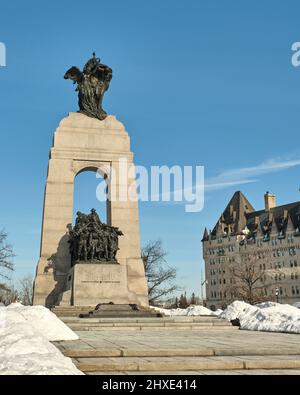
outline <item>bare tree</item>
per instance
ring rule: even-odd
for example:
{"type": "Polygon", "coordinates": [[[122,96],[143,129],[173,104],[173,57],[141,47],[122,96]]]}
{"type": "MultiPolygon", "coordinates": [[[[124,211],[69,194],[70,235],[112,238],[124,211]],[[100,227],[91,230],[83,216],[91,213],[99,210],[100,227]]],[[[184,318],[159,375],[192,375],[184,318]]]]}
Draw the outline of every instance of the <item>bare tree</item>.
{"type": "Polygon", "coordinates": [[[7,243],[7,234],[4,230],[0,230],[0,289],[6,290],[7,288],[6,284],[5,286],[5,282],[10,279],[10,275],[13,270],[14,270],[14,266],[12,260],[14,256],[12,246],[7,243]]]}
{"type": "Polygon", "coordinates": [[[13,285],[9,287],[3,285],[1,289],[0,290],[0,302],[6,304],[4,305],[8,305],[17,301],[18,301],[18,292],[13,285]]]}
{"type": "Polygon", "coordinates": [[[169,266],[165,259],[167,253],[163,250],[162,243],[159,239],[155,241],[150,241],[146,246],[142,248],[141,254],[144,265],[146,278],[147,278],[149,293],[149,300],[150,304],[155,304],[161,302],[163,298],[170,297],[174,292],[179,290],[179,287],[174,282],[176,278],[177,272],[176,268],[169,266]]]}
{"type": "Polygon", "coordinates": [[[257,259],[255,254],[243,254],[241,258],[240,262],[236,262],[230,266],[230,270],[234,280],[234,284],[226,288],[228,293],[229,291],[232,295],[232,299],[240,299],[250,304],[259,303],[271,299],[265,294],[265,290],[270,286],[266,282],[266,270],[262,266],[258,264],[257,259]]]}
{"type": "Polygon", "coordinates": [[[28,275],[20,280],[19,281],[19,285],[18,290],[19,298],[20,302],[24,305],[32,305],[33,293],[33,279],[31,275],[28,275]]]}

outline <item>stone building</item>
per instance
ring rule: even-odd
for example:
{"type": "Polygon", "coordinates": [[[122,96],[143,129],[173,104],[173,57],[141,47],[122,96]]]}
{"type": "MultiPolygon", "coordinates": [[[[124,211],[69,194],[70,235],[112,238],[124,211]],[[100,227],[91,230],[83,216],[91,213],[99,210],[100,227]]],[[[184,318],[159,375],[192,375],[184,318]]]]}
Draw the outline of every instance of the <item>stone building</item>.
{"type": "Polygon", "coordinates": [[[205,262],[207,307],[212,308],[220,308],[236,299],[241,299],[237,291],[243,282],[239,273],[246,267],[253,267],[256,272],[255,293],[258,299],[278,301],[282,303],[292,304],[300,301],[300,202],[291,203],[286,205],[276,206],[276,196],[268,191],[265,195],[265,208],[257,212],[244,195],[238,190],[233,196],[222,214],[213,230],[208,232],[206,228],[202,239],[203,247],[203,255],[205,262]]]}

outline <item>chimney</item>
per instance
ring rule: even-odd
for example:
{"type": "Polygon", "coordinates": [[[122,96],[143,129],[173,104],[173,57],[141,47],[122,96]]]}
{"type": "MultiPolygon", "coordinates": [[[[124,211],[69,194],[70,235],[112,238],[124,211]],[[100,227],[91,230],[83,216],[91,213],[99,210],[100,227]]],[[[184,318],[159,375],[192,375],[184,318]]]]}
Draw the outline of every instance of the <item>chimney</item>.
{"type": "Polygon", "coordinates": [[[265,210],[268,211],[273,208],[276,207],[276,195],[267,191],[265,195],[264,194],[265,206],[265,210]]]}

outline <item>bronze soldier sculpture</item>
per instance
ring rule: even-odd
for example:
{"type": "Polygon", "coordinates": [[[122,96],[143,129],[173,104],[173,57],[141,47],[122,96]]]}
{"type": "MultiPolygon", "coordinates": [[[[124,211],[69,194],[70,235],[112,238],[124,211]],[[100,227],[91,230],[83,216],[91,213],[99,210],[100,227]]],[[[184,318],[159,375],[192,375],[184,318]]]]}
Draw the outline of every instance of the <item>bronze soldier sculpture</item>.
{"type": "Polygon", "coordinates": [[[102,120],[106,118],[107,114],[102,107],[102,102],[104,94],[108,89],[112,76],[112,69],[106,65],[102,64],[99,58],[96,58],[96,54],[93,52],[93,56],[85,65],[82,72],[75,66],[71,67],[64,75],[64,79],[70,79],[75,83],[77,83],[76,91],[78,91],[78,101],[80,112],[88,116],[102,120]]]}
{"type": "Polygon", "coordinates": [[[69,244],[72,266],[79,262],[83,263],[117,263],[116,256],[118,249],[118,237],[124,234],[117,228],[103,223],[102,223],[95,209],[92,209],[90,214],[88,215],[78,212],[74,228],[70,229],[69,234],[69,244]]]}

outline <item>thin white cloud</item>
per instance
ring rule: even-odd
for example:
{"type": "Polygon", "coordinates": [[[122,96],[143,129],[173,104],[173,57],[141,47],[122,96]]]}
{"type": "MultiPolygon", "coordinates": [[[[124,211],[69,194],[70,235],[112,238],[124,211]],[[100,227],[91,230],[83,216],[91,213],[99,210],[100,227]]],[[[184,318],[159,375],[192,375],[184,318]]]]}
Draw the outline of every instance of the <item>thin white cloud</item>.
{"type": "Polygon", "coordinates": [[[270,159],[258,165],[254,166],[234,169],[226,170],[221,173],[215,177],[207,179],[205,185],[206,190],[216,190],[223,189],[229,186],[239,185],[256,182],[258,181],[257,176],[264,175],[270,173],[286,170],[300,165],[300,159],[290,160],[274,159],[270,159]]]}
{"type": "Polygon", "coordinates": [[[247,179],[243,180],[229,181],[220,182],[216,182],[212,183],[209,181],[205,183],[205,189],[210,191],[215,190],[223,189],[229,187],[237,185],[247,184],[249,183],[253,183],[259,181],[256,179],[247,179]]]}
{"type": "MultiPolygon", "coordinates": [[[[254,166],[225,170],[218,174],[217,176],[205,179],[204,189],[208,192],[225,189],[229,187],[241,185],[258,182],[259,180],[258,176],[281,171],[289,169],[300,165],[300,159],[291,160],[287,159],[286,160],[282,159],[270,159],[254,166]]],[[[193,195],[196,189],[196,185],[194,184],[195,185],[170,191],[170,202],[180,204],[185,203],[185,199],[181,201],[174,202],[174,198],[175,194],[183,194],[183,196],[193,195]]],[[[160,193],[153,196],[159,201],[165,199],[166,201],[169,196],[169,192],[164,194],[160,193]]],[[[197,185],[199,192],[203,186],[197,185]]]]}

